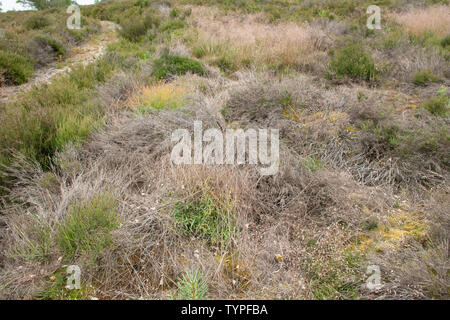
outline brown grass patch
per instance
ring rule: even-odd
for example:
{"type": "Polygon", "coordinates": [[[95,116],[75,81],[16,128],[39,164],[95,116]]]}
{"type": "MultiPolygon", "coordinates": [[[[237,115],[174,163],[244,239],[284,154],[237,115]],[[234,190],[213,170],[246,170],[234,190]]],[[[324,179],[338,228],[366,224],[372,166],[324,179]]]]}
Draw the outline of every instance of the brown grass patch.
{"type": "Polygon", "coordinates": [[[444,36],[449,33],[450,23],[450,6],[441,5],[439,6],[434,6],[423,9],[421,8],[416,8],[406,12],[392,14],[391,17],[397,22],[404,26],[408,32],[415,35],[419,35],[425,32],[430,31],[439,36],[444,36]]]}
{"type": "Polygon", "coordinates": [[[235,69],[245,66],[253,65],[262,66],[271,66],[277,68],[292,67],[303,70],[310,70],[316,68],[324,58],[323,50],[330,46],[330,39],[322,29],[305,24],[300,25],[292,22],[276,24],[265,23],[262,15],[248,15],[244,17],[236,15],[228,15],[219,17],[219,13],[208,8],[194,8],[192,12],[192,22],[199,32],[198,37],[193,45],[202,51],[201,55],[210,60],[219,60],[219,64],[233,63],[235,69]]]}

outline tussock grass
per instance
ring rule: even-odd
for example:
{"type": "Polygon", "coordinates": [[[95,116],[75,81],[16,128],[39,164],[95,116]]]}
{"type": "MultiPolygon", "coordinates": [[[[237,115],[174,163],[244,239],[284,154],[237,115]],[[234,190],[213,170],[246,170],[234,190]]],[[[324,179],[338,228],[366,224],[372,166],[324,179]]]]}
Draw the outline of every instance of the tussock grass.
{"type": "Polygon", "coordinates": [[[184,235],[198,237],[204,239],[214,245],[223,245],[233,238],[236,231],[234,225],[233,218],[230,214],[232,211],[232,204],[226,198],[224,203],[218,203],[210,193],[206,186],[199,198],[196,202],[191,202],[185,203],[181,202],[177,202],[174,207],[174,214],[176,222],[181,228],[184,235]]]}

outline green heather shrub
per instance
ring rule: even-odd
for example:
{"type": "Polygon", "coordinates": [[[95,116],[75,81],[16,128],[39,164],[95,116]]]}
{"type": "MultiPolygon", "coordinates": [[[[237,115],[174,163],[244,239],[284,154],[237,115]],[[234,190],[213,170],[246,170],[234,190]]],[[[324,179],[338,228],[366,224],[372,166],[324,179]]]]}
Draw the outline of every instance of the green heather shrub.
{"type": "Polygon", "coordinates": [[[179,20],[170,20],[172,21],[168,21],[161,26],[161,31],[165,31],[170,32],[175,31],[175,30],[184,28],[187,25],[186,22],[179,20]]]}
{"type": "Polygon", "coordinates": [[[124,38],[128,40],[133,42],[137,42],[141,40],[147,33],[147,31],[153,28],[157,28],[160,24],[160,18],[157,16],[152,14],[148,14],[140,21],[135,21],[135,19],[131,18],[122,22],[121,25],[122,28],[119,33],[124,38]]]}
{"type": "Polygon", "coordinates": [[[450,35],[448,35],[442,39],[440,43],[442,47],[445,47],[450,46],[450,35]]]}
{"type": "Polygon", "coordinates": [[[161,19],[157,14],[151,13],[149,13],[144,17],[143,22],[146,29],[155,28],[159,27],[161,23],[161,19]]]}
{"type": "Polygon", "coordinates": [[[95,195],[92,199],[78,202],[71,206],[68,210],[63,221],[59,224],[56,236],[56,241],[60,250],[63,252],[64,256],[68,261],[78,257],[88,258],[91,262],[102,256],[104,250],[113,244],[113,239],[110,232],[119,227],[119,218],[117,210],[118,202],[116,198],[112,193],[106,192],[95,195]]]}
{"type": "Polygon", "coordinates": [[[38,29],[42,29],[50,25],[51,24],[50,20],[46,17],[42,15],[32,15],[25,23],[25,25],[27,29],[31,29],[35,30],[38,29]]]}
{"type": "Polygon", "coordinates": [[[377,125],[375,128],[375,133],[379,139],[383,140],[389,147],[394,148],[398,147],[400,144],[402,136],[402,133],[400,128],[396,126],[387,126],[377,125]]]}
{"type": "Polygon", "coordinates": [[[203,65],[199,61],[184,57],[172,55],[167,53],[163,53],[159,58],[154,61],[153,67],[153,71],[152,75],[158,79],[168,79],[172,76],[177,75],[181,75],[185,74],[189,72],[200,75],[205,75],[206,71],[203,65]]]}
{"type": "Polygon", "coordinates": [[[18,85],[26,82],[32,75],[34,71],[34,67],[32,62],[25,58],[21,56],[12,53],[6,52],[0,50],[0,68],[7,83],[18,85]]]}
{"type": "Polygon", "coordinates": [[[438,95],[437,97],[433,97],[426,101],[423,106],[427,110],[434,115],[443,117],[447,117],[449,116],[450,106],[450,97],[447,93],[447,88],[443,86],[441,86],[441,88],[437,91],[438,95]]]}
{"type": "Polygon", "coordinates": [[[66,51],[63,46],[61,42],[49,36],[43,35],[39,35],[35,37],[35,39],[39,44],[43,46],[47,46],[51,47],[55,55],[57,56],[61,55],[61,56],[65,55],[66,51]]]}
{"type": "Polygon", "coordinates": [[[439,79],[435,76],[431,70],[426,69],[416,73],[413,78],[413,83],[417,85],[425,86],[429,84],[431,82],[437,82],[439,79]]]}
{"type": "Polygon", "coordinates": [[[337,51],[331,61],[329,67],[330,72],[338,78],[347,77],[357,80],[361,80],[372,81],[378,78],[379,73],[371,56],[365,52],[361,44],[349,44],[337,51]]]}
{"type": "Polygon", "coordinates": [[[448,117],[450,109],[450,100],[448,96],[440,95],[440,96],[431,98],[424,103],[423,107],[431,113],[436,116],[444,117],[448,117]]]}
{"type": "Polygon", "coordinates": [[[132,20],[127,20],[121,23],[121,27],[122,27],[119,33],[122,37],[128,40],[133,42],[137,42],[146,34],[147,30],[146,25],[142,22],[136,22],[132,20]]]}

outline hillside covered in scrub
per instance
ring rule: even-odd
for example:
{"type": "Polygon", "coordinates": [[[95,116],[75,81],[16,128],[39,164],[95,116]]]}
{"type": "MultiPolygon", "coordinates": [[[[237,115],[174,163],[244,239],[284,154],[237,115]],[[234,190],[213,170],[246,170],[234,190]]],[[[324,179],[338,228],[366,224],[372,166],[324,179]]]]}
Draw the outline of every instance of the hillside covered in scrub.
{"type": "Polygon", "coordinates": [[[0,13],[0,299],[450,299],[449,259],[450,217],[449,205],[450,7],[448,0],[281,0],[277,1],[203,0],[107,0],[81,8],[81,30],[67,29],[67,6],[56,5],[40,10],[0,13]],[[276,174],[263,176],[253,164],[174,164],[171,159],[173,131],[194,128],[194,121],[201,121],[204,129],[279,129],[279,168],[276,174]],[[380,6],[381,29],[371,29],[366,26],[368,5],[380,6]],[[67,288],[67,265],[80,266],[80,289],[67,288]],[[374,265],[380,270],[380,285],[373,289],[366,284],[374,265]]]}

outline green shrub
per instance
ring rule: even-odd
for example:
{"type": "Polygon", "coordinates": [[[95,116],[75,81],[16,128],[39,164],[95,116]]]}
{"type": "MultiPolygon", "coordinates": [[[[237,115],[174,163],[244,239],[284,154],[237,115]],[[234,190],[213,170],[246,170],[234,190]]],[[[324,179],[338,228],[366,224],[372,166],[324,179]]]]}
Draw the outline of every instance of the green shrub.
{"type": "Polygon", "coordinates": [[[425,86],[429,84],[429,82],[437,82],[439,79],[435,76],[431,70],[426,69],[416,73],[413,78],[413,83],[417,85],[425,86]]]}
{"type": "Polygon", "coordinates": [[[121,23],[121,27],[122,27],[119,33],[122,37],[128,40],[133,42],[137,42],[140,41],[147,31],[147,27],[146,27],[144,22],[138,22],[138,23],[132,20],[128,20],[121,23]]]}
{"type": "Polygon", "coordinates": [[[144,17],[143,22],[146,29],[155,28],[159,27],[161,20],[159,16],[158,15],[149,13],[144,17]]]}
{"type": "Polygon", "coordinates": [[[365,52],[361,44],[350,44],[337,51],[330,63],[329,67],[330,71],[336,75],[339,78],[346,76],[353,79],[360,80],[372,81],[378,78],[379,73],[371,56],[365,52]]]}
{"type": "Polygon", "coordinates": [[[5,52],[0,50],[0,68],[3,72],[3,76],[7,83],[18,85],[26,82],[32,75],[34,71],[34,67],[32,62],[21,56],[11,53],[5,52]]]}
{"type": "Polygon", "coordinates": [[[30,30],[31,29],[35,30],[38,29],[42,29],[50,25],[51,24],[50,20],[46,17],[45,16],[36,14],[36,15],[31,16],[25,23],[26,28],[30,30]]]}
{"type": "Polygon", "coordinates": [[[88,258],[91,262],[102,256],[103,251],[113,243],[113,239],[110,232],[118,228],[119,224],[119,219],[117,211],[118,202],[114,195],[108,192],[105,192],[94,196],[92,199],[76,203],[69,208],[63,221],[59,224],[56,236],[56,242],[67,260],[71,260],[77,257],[81,257],[88,258]]]}
{"type": "Polygon", "coordinates": [[[43,46],[47,46],[51,47],[53,51],[56,56],[60,56],[58,55],[64,56],[66,52],[61,42],[49,36],[44,35],[40,35],[35,37],[35,39],[39,44],[43,46]]]}
{"type": "Polygon", "coordinates": [[[132,18],[129,19],[122,22],[121,25],[122,28],[119,33],[122,37],[128,40],[133,42],[137,42],[141,40],[147,33],[147,31],[153,28],[157,28],[160,24],[160,19],[157,15],[151,14],[147,14],[141,21],[137,22],[132,18]]]}
{"type": "Polygon", "coordinates": [[[172,20],[167,22],[161,26],[161,31],[171,32],[176,30],[184,28],[187,24],[183,21],[179,20],[172,20]]]}
{"type": "Polygon", "coordinates": [[[179,14],[178,10],[175,8],[171,10],[169,16],[172,18],[174,18],[178,16],[179,14]]]}
{"type": "Polygon", "coordinates": [[[396,126],[387,126],[377,125],[375,128],[375,133],[379,139],[383,140],[389,147],[394,148],[398,147],[400,145],[402,134],[401,129],[396,126]]]}
{"type": "Polygon", "coordinates": [[[450,46],[450,35],[448,35],[442,39],[440,43],[442,47],[445,47],[450,46]]]}
{"type": "Polygon", "coordinates": [[[159,58],[154,61],[153,67],[153,71],[152,75],[158,79],[168,79],[172,76],[177,75],[181,75],[185,74],[189,72],[200,75],[205,75],[206,71],[203,65],[198,61],[185,57],[171,55],[167,53],[163,53],[159,58]]]}
{"type": "Polygon", "coordinates": [[[424,103],[423,107],[431,113],[436,116],[444,117],[448,117],[450,108],[450,100],[448,96],[440,95],[440,96],[431,98],[424,103]]]}

